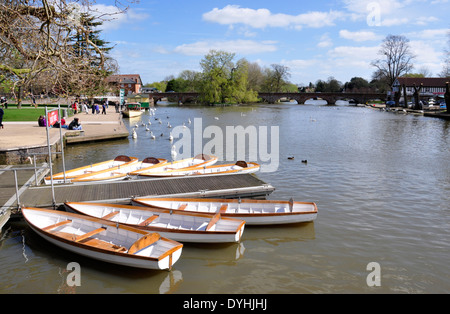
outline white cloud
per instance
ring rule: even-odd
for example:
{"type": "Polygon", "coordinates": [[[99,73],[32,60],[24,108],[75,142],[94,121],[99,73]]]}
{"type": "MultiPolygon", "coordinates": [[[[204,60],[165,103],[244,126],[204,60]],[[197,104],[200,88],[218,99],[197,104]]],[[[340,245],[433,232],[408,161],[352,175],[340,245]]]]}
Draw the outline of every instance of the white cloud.
{"type": "Polygon", "coordinates": [[[321,48],[325,48],[330,47],[334,44],[333,43],[328,33],[325,34],[320,37],[320,41],[317,46],[321,48]]]}
{"type": "Polygon", "coordinates": [[[377,55],[379,50],[379,46],[367,47],[340,46],[339,46],[329,51],[328,54],[331,59],[330,61],[337,66],[353,67],[366,68],[371,68],[370,63],[377,58],[377,55]]]}
{"type": "Polygon", "coordinates": [[[272,52],[277,51],[276,42],[272,41],[268,41],[258,42],[250,40],[231,40],[229,41],[200,41],[195,43],[189,44],[185,44],[178,46],[174,49],[174,52],[186,55],[197,56],[202,56],[208,54],[210,50],[222,50],[234,53],[247,55],[251,54],[267,52],[272,52]]]}
{"type": "Polygon", "coordinates": [[[344,29],[339,32],[339,37],[359,42],[365,41],[380,40],[381,38],[380,36],[375,34],[374,32],[368,31],[358,31],[354,32],[350,31],[344,29]]]}
{"type": "Polygon", "coordinates": [[[259,9],[242,8],[238,5],[228,5],[222,9],[216,8],[202,15],[205,21],[226,25],[243,24],[254,28],[261,29],[268,27],[291,27],[295,29],[300,29],[305,26],[308,27],[316,28],[335,25],[334,22],[338,19],[343,17],[343,13],[338,11],[322,12],[317,11],[305,13],[297,15],[292,15],[277,13],[276,14],[265,8],[259,9]]]}

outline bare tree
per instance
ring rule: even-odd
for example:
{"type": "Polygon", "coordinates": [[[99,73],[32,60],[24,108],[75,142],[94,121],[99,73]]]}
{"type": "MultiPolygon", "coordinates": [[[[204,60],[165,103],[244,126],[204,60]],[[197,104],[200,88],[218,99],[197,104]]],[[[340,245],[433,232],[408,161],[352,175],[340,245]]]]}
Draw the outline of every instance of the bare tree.
{"type": "Polygon", "coordinates": [[[87,0],[66,1],[62,0],[0,0],[0,79],[10,80],[14,86],[13,91],[17,96],[19,108],[23,90],[28,88],[32,82],[37,82],[41,78],[45,78],[49,87],[54,93],[61,94],[75,93],[80,91],[84,88],[91,88],[98,85],[104,78],[114,63],[106,58],[104,52],[91,38],[90,33],[94,31],[81,22],[81,12],[88,12],[94,2],[87,0]],[[95,54],[82,55],[75,53],[72,39],[74,35],[83,38],[86,49],[95,50],[95,54]]]}
{"type": "Polygon", "coordinates": [[[385,58],[374,60],[371,64],[376,67],[379,74],[386,78],[388,84],[391,88],[396,79],[404,74],[408,73],[414,67],[412,62],[415,56],[411,51],[408,39],[404,36],[392,35],[388,35],[383,41],[379,54],[385,58]]]}
{"type": "Polygon", "coordinates": [[[450,78],[450,30],[447,34],[448,38],[447,43],[447,48],[444,49],[444,65],[442,70],[439,76],[444,77],[450,78]]]}

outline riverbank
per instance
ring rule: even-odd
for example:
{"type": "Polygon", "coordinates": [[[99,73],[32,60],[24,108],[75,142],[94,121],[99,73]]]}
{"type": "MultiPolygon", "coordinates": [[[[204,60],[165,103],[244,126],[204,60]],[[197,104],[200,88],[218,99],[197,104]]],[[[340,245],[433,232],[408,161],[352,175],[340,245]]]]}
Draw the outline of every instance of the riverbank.
{"type": "MultiPolygon", "coordinates": [[[[5,165],[31,163],[32,158],[32,154],[44,154],[48,153],[46,128],[39,127],[37,121],[34,122],[3,122],[4,128],[0,130],[0,164],[5,165]]],[[[61,129],[65,145],[87,142],[128,138],[129,134],[128,130],[123,123],[121,113],[116,113],[114,107],[110,106],[107,110],[107,114],[93,114],[79,113],[70,118],[65,118],[68,125],[75,117],[78,117],[82,126],[82,131],[73,131],[65,129],[61,129]]],[[[56,128],[49,128],[49,140],[52,152],[60,151],[60,129],[56,128]]],[[[43,162],[49,157],[45,155],[40,155],[36,162],[43,162]]],[[[5,115],[7,114],[7,110],[5,110],[5,115]]]]}

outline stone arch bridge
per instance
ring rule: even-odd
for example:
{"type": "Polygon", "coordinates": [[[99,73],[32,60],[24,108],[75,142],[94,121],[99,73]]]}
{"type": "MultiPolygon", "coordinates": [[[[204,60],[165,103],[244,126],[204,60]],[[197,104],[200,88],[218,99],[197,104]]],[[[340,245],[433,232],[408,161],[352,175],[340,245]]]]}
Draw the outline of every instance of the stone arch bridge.
{"type": "MultiPolygon", "coordinates": [[[[259,93],[259,97],[263,102],[274,103],[282,99],[295,100],[300,104],[304,104],[308,99],[323,99],[329,104],[335,104],[339,100],[350,100],[362,104],[366,103],[368,101],[378,99],[385,101],[386,99],[386,94],[378,93],[259,93]]],[[[160,100],[164,98],[168,98],[172,101],[180,103],[195,101],[198,99],[199,93],[193,92],[187,92],[183,93],[175,92],[171,92],[167,93],[153,93],[149,95],[155,104],[160,100]]]]}

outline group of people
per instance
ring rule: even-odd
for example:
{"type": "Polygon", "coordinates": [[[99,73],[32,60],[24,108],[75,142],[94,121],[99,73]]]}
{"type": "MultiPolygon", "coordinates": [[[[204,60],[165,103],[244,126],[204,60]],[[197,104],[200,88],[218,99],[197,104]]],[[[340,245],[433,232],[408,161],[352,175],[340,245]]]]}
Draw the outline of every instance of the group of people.
{"type": "MultiPolygon", "coordinates": [[[[92,114],[100,114],[100,110],[99,105],[98,103],[95,103],[90,106],[86,100],[81,103],[75,100],[73,104],[72,103],[72,108],[75,114],[79,112],[83,112],[83,111],[87,114],[89,114],[89,106],[92,111],[92,114]]],[[[101,113],[106,115],[106,109],[108,108],[109,104],[107,99],[103,99],[101,102],[102,109],[101,113]]]]}
{"type": "MultiPolygon", "coordinates": [[[[73,121],[68,125],[67,126],[66,122],[64,118],[61,118],[61,122],[60,124],[58,120],[53,126],[55,128],[64,128],[70,130],[81,130],[82,128],[79,118],[75,117],[73,121]]],[[[41,126],[45,127],[46,125],[46,121],[45,117],[41,115],[38,120],[38,125],[41,126]]]]}

